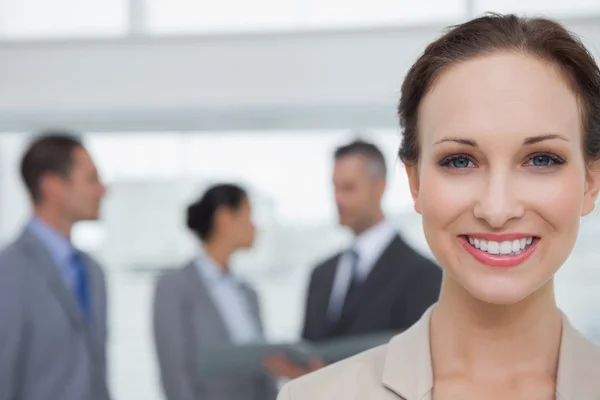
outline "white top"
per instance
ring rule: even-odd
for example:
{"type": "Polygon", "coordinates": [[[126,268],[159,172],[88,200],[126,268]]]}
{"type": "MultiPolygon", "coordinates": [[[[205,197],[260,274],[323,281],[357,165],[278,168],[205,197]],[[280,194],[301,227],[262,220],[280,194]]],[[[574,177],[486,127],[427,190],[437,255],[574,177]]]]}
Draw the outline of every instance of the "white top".
{"type": "MultiPolygon", "coordinates": [[[[361,280],[365,280],[373,267],[394,238],[398,233],[391,224],[386,219],[382,221],[358,235],[357,235],[351,248],[358,254],[357,279],[361,280]]],[[[352,277],[352,256],[349,251],[341,255],[335,276],[329,304],[328,313],[330,320],[335,320],[341,312],[350,281],[352,277]]]]}
{"type": "Polygon", "coordinates": [[[224,272],[212,258],[207,253],[202,252],[195,262],[198,271],[206,285],[210,297],[214,303],[226,327],[232,342],[237,345],[241,345],[259,341],[263,338],[257,325],[257,317],[253,315],[246,293],[241,283],[230,273],[224,272]]]}

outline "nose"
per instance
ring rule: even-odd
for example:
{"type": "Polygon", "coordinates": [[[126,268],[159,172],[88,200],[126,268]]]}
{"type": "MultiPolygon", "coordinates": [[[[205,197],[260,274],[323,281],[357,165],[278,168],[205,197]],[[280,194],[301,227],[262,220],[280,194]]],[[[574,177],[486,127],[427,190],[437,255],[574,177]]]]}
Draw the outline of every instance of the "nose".
{"type": "Polygon", "coordinates": [[[474,207],[473,213],[476,218],[486,221],[492,228],[500,228],[510,220],[519,218],[523,216],[525,209],[523,204],[519,199],[519,192],[511,187],[512,180],[508,174],[497,174],[489,176],[486,187],[477,195],[477,201],[474,207]]]}

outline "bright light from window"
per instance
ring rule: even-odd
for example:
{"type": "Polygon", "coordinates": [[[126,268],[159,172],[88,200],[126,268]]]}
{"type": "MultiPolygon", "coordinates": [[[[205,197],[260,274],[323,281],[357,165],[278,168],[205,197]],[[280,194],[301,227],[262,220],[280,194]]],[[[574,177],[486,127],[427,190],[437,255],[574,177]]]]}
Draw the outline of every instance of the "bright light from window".
{"type": "Polygon", "coordinates": [[[293,24],[297,13],[296,0],[220,0],[216,1],[196,0],[147,0],[147,25],[151,33],[175,33],[242,30],[251,29],[265,29],[287,27],[293,24]]]}
{"type": "Polygon", "coordinates": [[[525,1],[521,0],[476,0],[475,5],[475,10],[477,14],[491,11],[495,12],[540,15],[547,15],[557,17],[566,16],[585,15],[591,13],[600,13],[600,0],[572,0],[568,1],[562,0],[529,0],[525,1]]]}
{"type": "Polygon", "coordinates": [[[313,26],[361,25],[398,24],[415,24],[440,21],[447,22],[462,19],[466,14],[465,0],[424,0],[418,1],[404,0],[303,0],[306,4],[306,10],[307,24],[313,26]]]}
{"type": "Polygon", "coordinates": [[[128,31],[128,0],[0,0],[0,37],[15,39],[104,36],[122,35],[128,31]]]}

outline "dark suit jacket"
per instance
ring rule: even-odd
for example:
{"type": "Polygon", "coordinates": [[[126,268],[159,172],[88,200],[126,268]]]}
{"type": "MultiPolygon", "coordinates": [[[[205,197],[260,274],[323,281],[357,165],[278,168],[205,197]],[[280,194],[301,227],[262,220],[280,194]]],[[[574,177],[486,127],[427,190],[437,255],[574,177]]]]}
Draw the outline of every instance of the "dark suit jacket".
{"type": "Polygon", "coordinates": [[[361,287],[358,297],[360,301],[346,321],[340,321],[341,325],[332,325],[328,318],[328,308],[336,272],[342,252],[316,266],[311,276],[306,305],[303,338],[310,341],[317,341],[358,334],[392,331],[404,331],[418,321],[425,311],[438,300],[442,277],[442,271],[437,265],[408,246],[400,237],[396,236],[382,254],[374,266],[361,287]]]}

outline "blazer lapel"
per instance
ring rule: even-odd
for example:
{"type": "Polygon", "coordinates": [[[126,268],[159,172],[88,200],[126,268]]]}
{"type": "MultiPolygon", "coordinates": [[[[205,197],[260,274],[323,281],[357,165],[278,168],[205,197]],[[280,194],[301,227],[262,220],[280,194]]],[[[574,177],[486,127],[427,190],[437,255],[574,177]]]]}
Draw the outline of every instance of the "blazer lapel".
{"type": "Polygon", "coordinates": [[[580,399],[600,399],[600,349],[591,342],[572,326],[569,320],[563,315],[563,327],[557,379],[557,399],[563,400],[580,399]]]}
{"type": "Polygon", "coordinates": [[[260,313],[260,307],[258,303],[258,299],[254,293],[245,283],[241,283],[242,288],[246,302],[247,303],[252,317],[260,335],[263,336],[264,332],[262,321],[260,313]]]}
{"type": "Polygon", "coordinates": [[[203,317],[208,321],[212,321],[211,325],[216,332],[218,337],[225,338],[228,343],[232,341],[231,337],[220,314],[216,305],[208,292],[209,288],[200,275],[195,262],[191,262],[183,271],[186,276],[186,282],[189,284],[194,302],[196,302],[202,306],[203,317]]]}
{"type": "Polygon", "coordinates": [[[18,240],[23,249],[24,254],[29,258],[29,264],[38,273],[44,276],[50,289],[57,298],[64,309],[76,331],[80,332],[87,338],[87,329],[84,323],[82,314],[78,306],[75,298],[67,286],[60,272],[59,268],[52,259],[50,254],[39,240],[33,235],[26,230],[18,240]]]}
{"type": "Polygon", "coordinates": [[[430,345],[430,324],[431,314],[434,306],[431,306],[417,323],[403,333],[393,338],[388,345],[382,377],[382,382],[384,386],[402,398],[410,400],[417,399],[429,399],[433,386],[433,375],[430,345]]]}
{"type": "Polygon", "coordinates": [[[333,290],[334,281],[340,260],[341,256],[340,254],[329,261],[330,264],[325,269],[320,281],[315,284],[319,285],[315,289],[314,295],[316,299],[312,304],[312,309],[306,311],[308,316],[312,316],[315,320],[313,322],[318,331],[316,336],[321,337],[327,334],[330,330],[332,328],[329,316],[329,310],[330,302],[333,290]]]}
{"type": "Polygon", "coordinates": [[[349,320],[343,321],[344,326],[351,326],[354,321],[360,316],[362,308],[369,306],[369,302],[362,301],[362,298],[372,298],[371,293],[377,293],[381,288],[383,283],[387,281],[389,275],[393,273],[401,273],[401,267],[400,271],[396,271],[400,266],[396,263],[403,258],[401,257],[404,244],[397,235],[390,243],[373,266],[365,281],[360,288],[356,301],[352,304],[349,314],[351,317],[349,320]]]}

